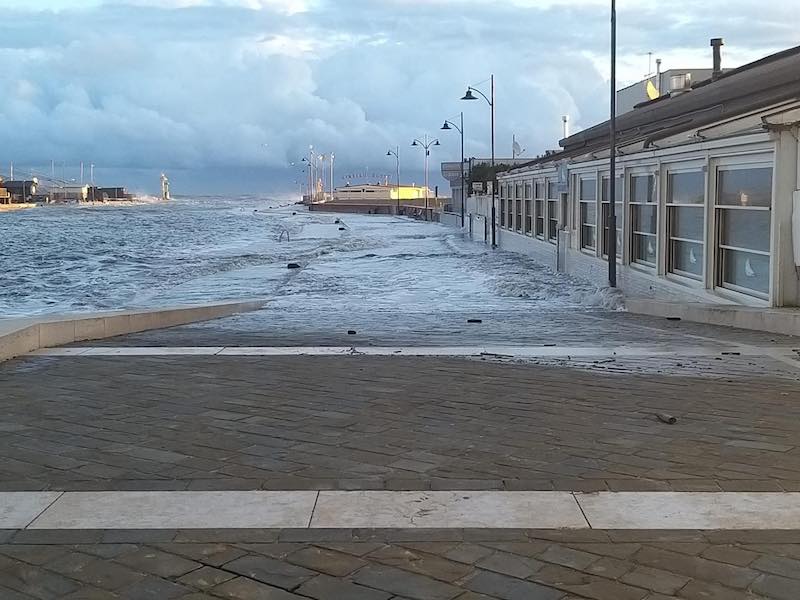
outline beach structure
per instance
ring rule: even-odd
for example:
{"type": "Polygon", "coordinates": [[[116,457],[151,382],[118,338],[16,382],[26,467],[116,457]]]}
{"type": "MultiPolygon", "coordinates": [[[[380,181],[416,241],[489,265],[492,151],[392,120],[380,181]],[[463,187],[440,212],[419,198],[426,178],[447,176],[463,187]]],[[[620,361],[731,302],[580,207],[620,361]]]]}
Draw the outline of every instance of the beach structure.
{"type": "MultiPolygon", "coordinates": [[[[425,187],[413,185],[371,184],[349,184],[334,189],[333,197],[323,202],[317,202],[309,204],[309,210],[316,211],[365,213],[378,214],[400,214],[407,211],[410,215],[420,211],[425,211],[425,187]]],[[[438,198],[435,190],[428,190],[428,212],[430,216],[441,209],[446,199],[438,198]]]]}

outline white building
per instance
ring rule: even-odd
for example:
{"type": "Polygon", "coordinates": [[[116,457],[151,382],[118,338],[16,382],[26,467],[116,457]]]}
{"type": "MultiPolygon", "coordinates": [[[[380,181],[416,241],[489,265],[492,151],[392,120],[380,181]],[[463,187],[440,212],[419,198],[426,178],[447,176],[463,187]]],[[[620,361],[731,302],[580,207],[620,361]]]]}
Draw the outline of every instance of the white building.
{"type": "MultiPolygon", "coordinates": [[[[800,71],[799,46],[730,71],[683,92],[643,104],[617,119],[619,150],[615,175],[619,284],[624,291],[665,300],[716,302],[779,307],[800,305],[800,71]]],[[[607,281],[609,148],[608,121],[560,141],[563,150],[500,174],[496,237],[501,248],[524,253],[564,270],[602,283],[607,281]]],[[[486,239],[487,227],[474,225],[490,215],[485,197],[468,198],[469,229],[477,239],[486,239]]]]}

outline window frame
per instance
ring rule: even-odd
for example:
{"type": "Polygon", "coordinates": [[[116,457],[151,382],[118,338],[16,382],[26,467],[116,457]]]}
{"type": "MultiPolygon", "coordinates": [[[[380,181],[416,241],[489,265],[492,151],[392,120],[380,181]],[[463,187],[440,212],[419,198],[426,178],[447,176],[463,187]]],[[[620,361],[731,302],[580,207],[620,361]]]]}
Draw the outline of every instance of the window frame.
{"type": "Polygon", "coordinates": [[[628,226],[627,231],[627,240],[629,251],[629,264],[634,267],[644,269],[650,272],[657,272],[662,253],[662,249],[660,241],[660,231],[662,220],[659,186],[660,174],[657,165],[644,169],[633,169],[628,176],[628,186],[626,192],[627,209],[626,213],[628,226]],[[638,231],[635,227],[634,211],[638,208],[650,206],[655,209],[655,232],[638,231]],[[652,202],[634,201],[633,197],[635,188],[634,182],[635,178],[649,178],[652,182],[652,202]],[[644,260],[637,259],[636,250],[639,237],[652,238],[655,244],[655,258],[652,264],[644,260]]]}
{"type": "MultiPolygon", "coordinates": [[[[619,210],[615,212],[617,223],[616,231],[618,232],[617,262],[622,262],[624,256],[625,236],[625,208],[626,182],[624,171],[620,170],[614,180],[620,180],[621,187],[619,197],[614,206],[618,206],[619,210]]],[[[608,259],[606,231],[609,229],[607,221],[610,216],[610,200],[604,200],[606,180],[610,180],[608,172],[600,174],[600,218],[602,226],[602,236],[600,246],[600,257],[608,259]]],[[[610,230],[608,234],[610,237],[610,230]]]]}
{"type": "Polygon", "coordinates": [[[665,257],[666,261],[665,275],[669,278],[675,278],[693,285],[705,287],[708,272],[707,268],[708,258],[708,219],[707,210],[709,197],[708,182],[709,184],[708,170],[705,166],[693,165],[664,165],[663,169],[665,198],[664,196],[666,237],[665,257]],[[671,175],[696,174],[698,173],[703,177],[703,203],[671,202],[671,175]],[[674,214],[682,208],[691,208],[698,209],[703,216],[702,229],[703,240],[699,240],[680,237],[673,235],[674,223],[674,214]],[[673,265],[673,242],[694,244],[702,246],[703,254],[701,262],[702,268],[700,275],[677,269],[673,265]]]}
{"type": "Polygon", "coordinates": [[[596,172],[584,174],[579,174],[577,178],[578,214],[578,236],[579,248],[581,252],[597,255],[597,225],[598,213],[597,206],[598,202],[597,193],[597,187],[598,177],[596,172]],[[593,182],[594,192],[594,198],[589,200],[583,200],[583,181],[589,182],[593,182]],[[583,207],[591,204],[594,208],[594,223],[585,223],[583,207]],[[594,233],[594,246],[589,246],[585,244],[584,231],[587,227],[592,229],[594,233]]]}
{"type": "Polygon", "coordinates": [[[713,186],[714,252],[713,287],[721,291],[733,292],[752,298],[769,301],[773,284],[772,269],[773,264],[772,241],[772,230],[773,210],[775,202],[775,167],[773,161],[769,160],[746,162],[722,162],[715,165],[714,171],[713,186]],[[722,172],[756,170],[767,169],[771,171],[770,178],[770,201],[769,206],[756,206],[748,207],[720,203],[720,181],[722,172]],[[769,214],[769,234],[768,246],[769,250],[765,251],[736,246],[722,243],[724,221],[722,216],[725,211],[765,212],[769,214]],[[768,260],[768,275],[769,279],[766,292],[738,285],[724,280],[725,261],[724,256],[726,251],[759,256],[766,256],[768,260]]]}

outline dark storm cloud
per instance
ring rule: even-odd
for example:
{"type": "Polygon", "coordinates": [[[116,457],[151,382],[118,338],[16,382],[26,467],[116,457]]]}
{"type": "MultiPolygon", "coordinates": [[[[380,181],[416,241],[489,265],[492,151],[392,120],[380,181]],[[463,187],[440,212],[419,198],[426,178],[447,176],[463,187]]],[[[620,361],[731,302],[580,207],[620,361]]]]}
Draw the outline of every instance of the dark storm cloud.
{"type": "MultiPolygon", "coordinates": [[[[0,104],[0,160],[42,164],[51,160],[84,160],[131,167],[284,166],[304,153],[311,142],[324,151],[335,150],[342,166],[383,165],[386,147],[406,144],[426,131],[437,134],[442,120],[466,111],[468,155],[488,155],[488,108],[480,103],[458,102],[466,85],[481,82],[493,71],[498,81],[498,154],[509,154],[512,133],[533,153],[555,147],[561,130],[560,115],[569,113],[575,126],[586,127],[605,117],[605,54],[608,42],[606,2],[593,1],[371,0],[240,0],[110,3],[92,8],[69,8],[67,0],[60,0],[57,10],[10,10],[0,24],[0,59],[5,66],[0,104]]],[[[798,0],[771,5],[742,0],[695,2],[624,2],[620,3],[621,74],[631,80],[644,74],[649,50],[664,58],[666,67],[691,59],[693,66],[706,66],[709,36],[727,37],[728,61],[742,62],[796,43],[798,0]]],[[[438,158],[456,158],[457,139],[443,135],[438,158]]],[[[422,160],[406,147],[404,160],[422,160]]]]}

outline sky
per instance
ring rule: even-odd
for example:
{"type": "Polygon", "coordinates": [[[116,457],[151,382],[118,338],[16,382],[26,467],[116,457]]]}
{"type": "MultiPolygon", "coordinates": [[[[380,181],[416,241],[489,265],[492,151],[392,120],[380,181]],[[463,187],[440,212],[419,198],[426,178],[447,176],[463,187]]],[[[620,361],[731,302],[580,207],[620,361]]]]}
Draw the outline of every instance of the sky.
{"type": "MultiPolygon", "coordinates": [[[[336,184],[361,173],[394,175],[394,160],[385,153],[399,146],[404,181],[422,182],[424,153],[410,142],[426,134],[440,138],[431,155],[432,182],[441,160],[460,160],[459,133],[439,130],[444,119],[456,120],[464,111],[466,156],[490,155],[489,106],[484,102],[459,102],[468,84],[488,92],[487,80],[492,72],[496,78],[497,156],[509,156],[514,135],[530,157],[557,147],[562,129],[561,115],[569,114],[574,132],[606,119],[608,111],[609,0],[0,0],[0,62],[3,66],[0,107],[0,174],[7,174],[12,160],[19,169],[50,169],[51,162],[74,178],[80,162],[95,164],[100,183],[157,189],[160,170],[174,175],[173,186],[192,193],[257,192],[292,189],[304,176],[297,164],[312,144],[319,152],[336,154],[336,184]]],[[[669,0],[618,0],[619,38],[619,88],[648,74],[649,52],[663,60],[663,69],[711,66],[710,37],[725,37],[724,67],[734,67],[800,43],[800,0],[669,0]]]]}

